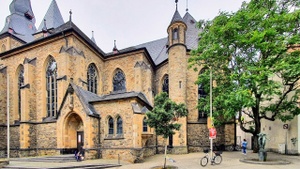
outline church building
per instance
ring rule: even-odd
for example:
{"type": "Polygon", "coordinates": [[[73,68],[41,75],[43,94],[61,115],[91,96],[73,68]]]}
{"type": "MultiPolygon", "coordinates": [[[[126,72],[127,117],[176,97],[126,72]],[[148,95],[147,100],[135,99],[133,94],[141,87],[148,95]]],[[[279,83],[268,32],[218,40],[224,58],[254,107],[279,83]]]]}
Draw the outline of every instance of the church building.
{"type": "MultiPolygon", "coordinates": [[[[199,30],[197,26],[197,22],[187,10],[182,18],[177,9],[177,2],[175,11],[166,11],[174,14],[165,30],[167,35],[159,39],[122,49],[117,49],[116,44],[111,52],[105,54],[96,43],[94,37],[90,38],[81,31],[72,21],[71,12],[69,21],[64,21],[56,1],[52,1],[41,24],[37,28],[34,12],[31,7],[31,0],[13,0],[9,6],[10,12],[0,33],[0,156],[4,156],[7,152],[7,130],[9,126],[10,156],[17,157],[68,154],[73,153],[78,147],[84,146],[86,159],[100,158],[117,159],[133,162],[138,162],[150,156],[164,152],[163,139],[155,134],[155,130],[147,126],[145,113],[154,107],[154,96],[161,92],[167,92],[173,101],[186,104],[188,109],[188,116],[177,121],[182,124],[181,129],[174,136],[170,137],[167,144],[171,145],[168,153],[183,153],[198,152],[210,146],[207,125],[207,113],[198,111],[197,106],[199,98],[208,96],[202,85],[194,84],[202,68],[198,72],[188,68],[188,60],[190,56],[190,51],[197,48],[199,30]]],[[[233,122],[217,128],[217,138],[213,141],[227,146],[235,143],[235,126],[233,122]]]]}

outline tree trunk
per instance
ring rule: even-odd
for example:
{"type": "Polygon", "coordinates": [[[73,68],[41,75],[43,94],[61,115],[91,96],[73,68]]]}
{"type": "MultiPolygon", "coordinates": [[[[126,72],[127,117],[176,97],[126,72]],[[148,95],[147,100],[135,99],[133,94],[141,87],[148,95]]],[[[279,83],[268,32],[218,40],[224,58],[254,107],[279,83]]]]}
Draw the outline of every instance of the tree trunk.
{"type": "Polygon", "coordinates": [[[163,168],[165,169],[166,167],[166,163],[167,149],[167,144],[165,144],[165,151],[164,155],[165,153],[164,158],[164,167],[163,168]]]}
{"type": "Polygon", "coordinates": [[[253,150],[253,153],[257,153],[259,149],[258,144],[258,138],[257,134],[253,134],[253,148],[252,146],[253,150]]]}

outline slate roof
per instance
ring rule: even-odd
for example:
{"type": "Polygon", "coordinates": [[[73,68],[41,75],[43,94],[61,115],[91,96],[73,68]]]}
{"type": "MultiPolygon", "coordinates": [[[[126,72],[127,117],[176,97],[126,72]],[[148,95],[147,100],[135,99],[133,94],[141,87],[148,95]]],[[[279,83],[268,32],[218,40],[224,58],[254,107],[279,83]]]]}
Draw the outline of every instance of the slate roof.
{"type": "Polygon", "coordinates": [[[71,84],[71,85],[79,99],[82,104],[83,107],[85,111],[88,115],[93,116],[99,117],[100,115],[95,109],[93,105],[90,102],[90,100],[95,100],[99,99],[99,96],[96,94],[88,91],[72,83],[71,84]]]}
{"type": "Polygon", "coordinates": [[[42,31],[42,30],[44,26],[44,20],[46,20],[46,25],[48,29],[55,28],[59,27],[60,26],[65,23],[62,16],[60,11],[56,2],[56,0],[52,0],[52,1],[49,7],[47,12],[44,17],[38,29],[38,32],[42,31]]]}
{"type": "Polygon", "coordinates": [[[175,22],[181,21],[182,23],[183,21],[183,20],[177,9],[176,10],[171,21],[170,25],[175,22]]]}
{"type": "Polygon", "coordinates": [[[129,92],[114,92],[110,94],[101,96],[97,98],[92,98],[91,97],[90,102],[98,102],[109,101],[121,99],[132,98],[137,98],[143,102],[148,106],[152,108],[152,107],[145,95],[141,92],[138,92],[133,91],[129,92]]]}
{"type": "Polygon", "coordinates": [[[23,1],[17,0],[19,1],[13,1],[10,5],[10,9],[11,15],[7,16],[5,25],[1,32],[0,31],[0,35],[7,33],[8,33],[20,39],[25,42],[30,42],[34,40],[33,34],[36,32],[35,21],[34,15],[31,7],[30,0],[21,0],[23,1]],[[25,18],[25,14],[30,17],[32,17],[32,19],[25,18]]]}

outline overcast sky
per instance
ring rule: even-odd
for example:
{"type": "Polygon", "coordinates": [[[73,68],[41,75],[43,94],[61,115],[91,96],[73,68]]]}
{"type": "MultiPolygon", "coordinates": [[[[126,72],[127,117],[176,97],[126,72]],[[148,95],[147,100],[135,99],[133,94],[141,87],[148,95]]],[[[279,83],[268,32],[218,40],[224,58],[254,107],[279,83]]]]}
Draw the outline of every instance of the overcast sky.
{"type": "MultiPolygon", "coordinates": [[[[65,22],[69,20],[69,11],[72,10],[72,20],[88,37],[92,37],[92,31],[94,31],[94,37],[99,47],[105,52],[111,52],[115,39],[117,42],[117,48],[120,49],[159,39],[167,36],[167,28],[169,25],[175,10],[175,0],[56,0],[65,22]]],[[[244,0],[179,0],[178,6],[178,10],[182,18],[186,12],[186,8],[188,3],[188,11],[197,21],[201,19],[212,19],[218,15],[219,11],[223,11],[234,12],[238,10],[244,0]]],[[[52,0],[31,0],[31,4],[36,18],[36,27],[38,28],[52,0]]],[[[10,14],[9,5],[13,0],[0,0],[0,32],[4,26],[6,17],[10,14]]]]}

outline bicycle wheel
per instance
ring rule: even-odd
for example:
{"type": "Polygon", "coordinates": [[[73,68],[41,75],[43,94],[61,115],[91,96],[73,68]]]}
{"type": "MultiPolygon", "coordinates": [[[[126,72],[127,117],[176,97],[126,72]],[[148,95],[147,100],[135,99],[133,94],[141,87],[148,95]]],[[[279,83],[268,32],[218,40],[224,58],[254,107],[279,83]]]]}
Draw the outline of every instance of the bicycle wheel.
{"type": "Polygon", "coordinates": [[[204,167],[208,164],[208,158],[206,156],[200,159],[200,165],[204,167]]]}
{"type": "Polygon", "coordinates": [[[219,164],[222,162],[222,156],[221,155],[218,155],[214,156],[214,163],[218,165],[219,164]]]}
{"type": "Polygon", "coordinates": [[[240,151],[241,151],[241,147],[237,145],[235,146],[235,150],[240,151]]]}

